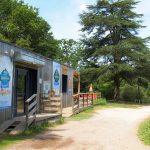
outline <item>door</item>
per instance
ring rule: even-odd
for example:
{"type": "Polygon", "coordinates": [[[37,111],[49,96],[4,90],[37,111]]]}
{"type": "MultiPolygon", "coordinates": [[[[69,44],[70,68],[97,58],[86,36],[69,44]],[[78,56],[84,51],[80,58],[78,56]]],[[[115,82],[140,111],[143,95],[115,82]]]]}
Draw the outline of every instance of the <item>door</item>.
{"type": "Polygon", "coordinates": [[[16,93],[15,97],[16,101],[15,100],[16,104],[15,104],[16,106],[16,110],[15,115],[17,116],[24,115],[25,113],[25,101],[34,94],[38,93],[37,92],[37,70],[30,69],[28,68],[24,68],[16,67],[15,72],[15,76],[16,80],[15,78],[16,83],[15,85],[16,89],[16,93]]]}
{"type": "Polygon", "coordinates": [[[27,81],[28,71],[24,69],[16,68],[16,112],[17,116],[20,115],[24,114],[25,108],[25,102],[27,91],[27,81]]]}

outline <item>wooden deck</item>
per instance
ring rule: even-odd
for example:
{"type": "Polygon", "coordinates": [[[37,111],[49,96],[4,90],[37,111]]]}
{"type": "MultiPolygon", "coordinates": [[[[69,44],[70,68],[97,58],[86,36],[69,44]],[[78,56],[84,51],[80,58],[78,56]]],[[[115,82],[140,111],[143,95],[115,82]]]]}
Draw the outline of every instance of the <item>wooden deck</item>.
{"type": "MultiPolygon", "coordinates": [[[[0,134],[4,132],[6,132],[10,134],[17,134],[24,130],[26,127],[26,116],[24,115],[25,116],[15,117],[13,119],[6,121],[1,125],[0,126],[0,134]]],[[[36,123],[40,123],[46,121],[50,122],[54,122],[58,120],[61,116],[60,114],[48,113],[44,113],[40,114],[37,114],[36,117],[36,123]]]]}

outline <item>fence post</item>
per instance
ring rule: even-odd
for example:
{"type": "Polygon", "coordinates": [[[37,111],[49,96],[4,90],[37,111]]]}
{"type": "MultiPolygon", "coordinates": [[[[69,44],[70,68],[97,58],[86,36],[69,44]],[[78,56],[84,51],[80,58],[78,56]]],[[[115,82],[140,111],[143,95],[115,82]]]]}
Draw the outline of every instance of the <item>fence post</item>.
{"type": "Polygon", "coordinates": [[[80,106],[79,108],[80,103],[79,105],[80,98],[80,94],[78,94],[78,112],[80,112],[80,106]]]}
{"type": "Polygon", "coordinates": [[[84,93],[83,96],[83,109],[84,107],[84,99],[85,101],[84,97],[84,93]]]}
{"type": "Polygon", "coordinates": [[[94,93],[92,93],[92,99],[91,102],[93,106],[94,93]]]}
{"type": "Polygon", "coordinates": [[[89,94],[87,94],[87,108],[88,106],[89,94]]]}
{"type": "Polygon", "coordinates": [[[28,109],[29,103],[27,102],[25,102],[25,108],[26,120],[26,127],[28,127],[28,109]]]}

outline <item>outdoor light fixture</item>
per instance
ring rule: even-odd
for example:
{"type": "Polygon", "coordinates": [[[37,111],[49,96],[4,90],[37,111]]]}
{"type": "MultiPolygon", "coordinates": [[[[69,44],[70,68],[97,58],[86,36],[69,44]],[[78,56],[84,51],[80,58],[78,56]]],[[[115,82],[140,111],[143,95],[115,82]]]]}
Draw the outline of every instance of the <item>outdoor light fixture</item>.
{"type": "Polygon", "coordinates": [[[13,49],[9,50],[11,51],[5,50],[4,53],[6,56],[11,56],[9,57],[13,58],[15,53],[13,49]]]}
{"type": "Polygon", "coordinates": [[[11,49],[10,52],[10,57],[13,58],[15,53],[13,49],[11,49]]]}
{"type": "Polygon", "coordinates": [[[8,55],[8,51],[6,49],[4,52],[5,55],[8,55]]]}

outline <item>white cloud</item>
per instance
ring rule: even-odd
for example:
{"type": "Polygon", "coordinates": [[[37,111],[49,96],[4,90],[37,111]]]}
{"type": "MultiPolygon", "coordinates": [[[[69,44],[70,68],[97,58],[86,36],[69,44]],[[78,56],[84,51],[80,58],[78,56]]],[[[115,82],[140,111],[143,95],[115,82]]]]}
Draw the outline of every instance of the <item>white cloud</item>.
{"type": "Polygon", "coordinates": [[[80,5],[80,11],[83,12],[81,11],[86,11],[87,9],[87,5],[83,3],[83,4],[80,5]]]}

